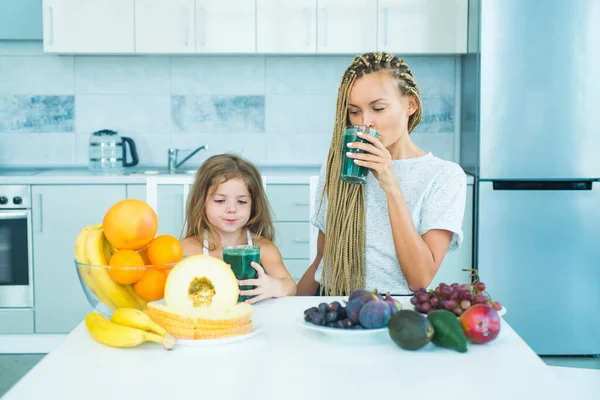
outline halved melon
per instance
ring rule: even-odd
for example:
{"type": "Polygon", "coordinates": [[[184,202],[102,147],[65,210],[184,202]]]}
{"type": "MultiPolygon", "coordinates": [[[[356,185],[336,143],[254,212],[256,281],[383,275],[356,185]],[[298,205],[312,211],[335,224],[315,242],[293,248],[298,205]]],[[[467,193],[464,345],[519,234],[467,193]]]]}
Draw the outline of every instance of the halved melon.
{"type": "Polygon", "coordinates": [[[194,255],[181,260],[171,271],[165,285],[164,300],[168,308],[181,315],[194,318],[204,315],[208,312],[217,315],[224,312],[231,307],[237,304],[239,289],[236,277],[230,267],[221,260],[207,255],[194,255]]]}

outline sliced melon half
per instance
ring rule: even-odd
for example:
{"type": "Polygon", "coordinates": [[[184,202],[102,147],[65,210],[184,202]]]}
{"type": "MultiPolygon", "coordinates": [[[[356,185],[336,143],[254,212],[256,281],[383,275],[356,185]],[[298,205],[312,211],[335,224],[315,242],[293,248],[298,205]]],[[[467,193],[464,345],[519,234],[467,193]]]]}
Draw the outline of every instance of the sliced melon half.
{"type": "Polygon", "coordinates": [[[181,315],[196,318],[208,312],[215,314],[223,313],[231,307],[237,304],[239,289],[235,275],[229,266],[221,260],[207,255],[195,255],[186,258],[179,262],[170,272],[165,285],[164,300],[168,308],[181,315]]]}

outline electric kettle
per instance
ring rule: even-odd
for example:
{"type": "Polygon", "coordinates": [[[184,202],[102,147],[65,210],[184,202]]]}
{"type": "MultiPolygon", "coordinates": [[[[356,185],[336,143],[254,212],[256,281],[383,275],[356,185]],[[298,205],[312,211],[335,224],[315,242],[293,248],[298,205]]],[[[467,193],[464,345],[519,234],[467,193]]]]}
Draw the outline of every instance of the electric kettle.
{"type": "Polygon", "coordinates": [[[139,160],[135,143],[132,138],[120,136],[116,131],[106,129],[93,132],[89,140],[89,162],[88,166],[90,171],[105,173],[119,173],[123,172],[125,167],[132,167],[138,164],[139,160]],[[128,152],[132,161],[127,162],[127,156],[128,152]]]}

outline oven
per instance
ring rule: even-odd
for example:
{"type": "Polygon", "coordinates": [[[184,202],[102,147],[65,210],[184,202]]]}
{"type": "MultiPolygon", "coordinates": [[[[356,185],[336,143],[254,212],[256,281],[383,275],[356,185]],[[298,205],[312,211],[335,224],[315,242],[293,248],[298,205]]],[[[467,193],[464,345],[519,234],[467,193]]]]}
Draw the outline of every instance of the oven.
{"type": "Polygon", "coordinates": [[[30,185],[0,185],[0,308],[33,308],[33,278],[32,255],[32,233],[30,185]]]}

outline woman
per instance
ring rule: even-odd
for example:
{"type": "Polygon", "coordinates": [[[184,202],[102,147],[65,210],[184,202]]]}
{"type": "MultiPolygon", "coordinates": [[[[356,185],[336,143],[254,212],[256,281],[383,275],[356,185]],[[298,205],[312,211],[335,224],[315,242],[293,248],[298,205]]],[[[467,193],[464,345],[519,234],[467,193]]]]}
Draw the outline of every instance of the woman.
{"type": "Polygon", "coordinates": [[[376,52],[357,56],[345,72],[338,93],[335,124],[327,162],[322,168],[315,201],[317,211],[313,223],[319,229],[316,258],[297,285],[297,295],[347,295],[357,289],[376,289],[381,292],[389,291],[393,294],[408,294],[431,283],[447,251],[457,249],[462,241],[462,222],[466,198],[466,175],[458,164],[440,159],[418,147],[409,137],[422,118],[422,105],[420,92],[409,67],[404,61],[391,54],[376,52]],[[349,143],[350,148],[363,150],[367,153],[347,153],[357,165],[368,167],[370,172],[364,185],[344,183],[339,179],[343,152],[342,145],[343,132],[346,125],[360,125],[374,128],[379,134],[379,139],[367,134],[361,136],[370,143],[349,143]]]}

